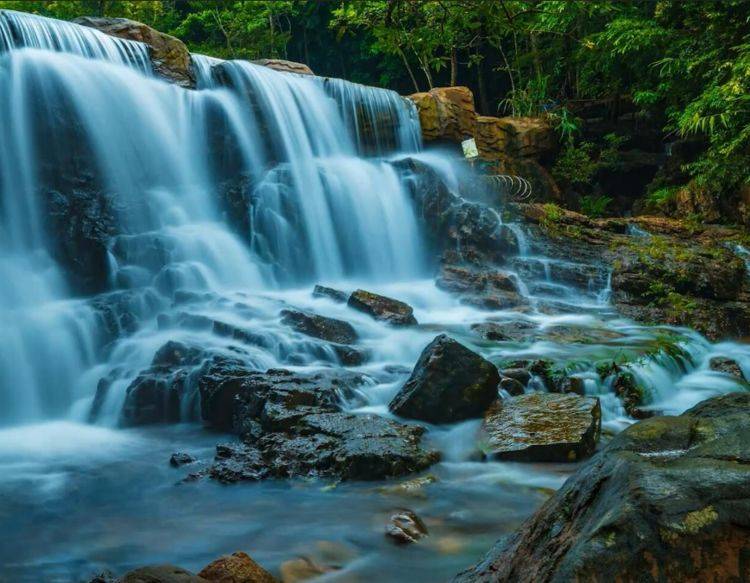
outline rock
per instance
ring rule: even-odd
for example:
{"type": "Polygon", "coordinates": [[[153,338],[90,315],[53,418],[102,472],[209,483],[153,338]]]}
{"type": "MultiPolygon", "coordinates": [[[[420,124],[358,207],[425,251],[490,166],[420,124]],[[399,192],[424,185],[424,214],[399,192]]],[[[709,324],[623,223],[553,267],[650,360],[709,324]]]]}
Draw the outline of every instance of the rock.
{"type": "Polygon", "coordinates": [[[531,373],[525,368],[517,367],[515,368],[507,368],[500,371],[501,377],[508,377],[517,381],[524,387],[528,384],[531,379],[531,373]]]}
{"type": "Polygon", "coordinates": [[[306,75],[314,76],[313,72],[308,65],[301,63],[280,59],[270,59],[266,58],[251,61],[252,63],[270,68],[278,71],[306,75]]]}
{"type": "Polygon", "coordinates": [[[645,398],[645,391],[637,382],[634,375],[629,371],[616,367],[615,373],[615,377],[612,384],[612,388],[616,396],[620,399],[627,414],[636,419],[642,419],[649,416],[648,412],[641,409],[645,398]]]}
{"type": "Polygon", "coordinates": [[[281,310],[282,322],[303,334],[335,343],[342,344],[351,344],[356,342],[358,338],[356,332],[351,324],[342,320],[321,316],[316,314],[306,313],[294,310],[281,310]]]}
{"type": "Polygon", "coordinates": [[[183,42],[176,38],[156,30],[142,23],[124,18],[80,17],[73,21],[78,24],[96,29],[108,35],[144,43],[148,46],[154,70],[157,74],[168,81],[183,87],[190,88],[195,88],[195,76],[192,70],[192,63],[188,49],[183,42]]]}
{"type": "Polygon", "coordinates": [[[403,544],[414,543],[425,537],[429,534],[425,524],[413,511],[404,509],[391,516],[385,531],[386,536],[398,544],[403,544]]]}
{"type": "Polygon", "coordinates": [[[525,300],[520,294],[517,280],[514,276],[502,271],[446,264],[441,267],[441,271],[436,281],[436,286],[442,289],[462,295],[464,303],[492,309],[502,309],[514,307],[525,304],[525,300]]]}
{"type": "Polygon", "coordinates": [[[156,565],[143,567],[129,572],[122,577],[121,583],[205,583],[207,580],[184,569],[171,565],[156,565]]]}
{"type": "Polygon", "coordinates": [[[537,326],[530,322],[519,320],[506,322],[485,322],[472,324],[470,328],[483,339],[493,341],[525,341],[531,338],[535,333],[537,326]]]}
{"type": "Polygon", "coordinates": [[[710,359],[709,364],[710,369],[719,372],[729,375],[741,381],[747,381],[747,380],[738,362],[734,359],[723,357],[714,357],[710,359]]]}
{"type": "Polygon", "coordinates": [[[750,393],[740,392],[708,399],[678,417],[657,417],[636,423],[615,437],[603,450],[586,463],[515,533],[498,543],[486,558],[454,579],[458,582],[492,582],[643,581],[750,581],[750,438],[750,393]]]}
{"type": "Polygon", "coordinates": [[[319,564],[309,557],[300,557],[287,561],[281,564],[280,570],[282,583],[298,583],[319,577],[335,570],[332,568],[325,566],[319,564]]]}
{"type": "Polygon", "coordinates": [[[601,411],[598,398],[584,397],[571,394],[531,393],[498,401],[486,414],[480,433],[481,447],[486,455],[499,459],[521,461],[571,462],[580,460],[592,454],[599,439],[601,427],[601,411]]]}
{"type": "Polygon", "coordinates": [[[524,385],[517,380],[509,377],[501,376],[499,386],[499,388],[505,391],[510,395],[515,396],[521,395],[525,393],[525,389],[524,385]]]}
{"type": "Polygon", "coordinates": [[[410,377],[389,405],[389,409],[399,416],[421,420],[433,423],[450,423],[481,416],[487,408],[497,397],[500,378],[497,369],[493,364],[446,335],[440,334],[423,351],[414,368],[410,377]]]}
{"type": "Polygon", "coordinates": [[[186,453],[173,453],[170,458],[170,465],[174,467],[179,467],[184,465],[191,464],[197,460],[191,455],[186,453]]]}
{"type": "Polygon", "coordinates": [[[338,412],[309,413],[301,417],[285,431],[267,433],[251,444],[224,445],[217,453],[217,459],[210,472],[211,477],[226,482],[262,479],[266,477],[333,477],[343,480],[376,480],[403,475],[423,470],[439,460],[439,456],[436,452],[423,449],[420,444],[424,428],[403,425],[376,415],[367,414],[357,415],[338,412]]]}
{"type": "Polygon", "coordinates": [[[200,571],[199,576],[206,580],[218,583],[276,583],[276,579],[244,552],[236,552],[232,554],[223,556],[209,564],[200,571]]]}
{"type": "Polygon", "coordinates": [[[315,297],[326,297],[340,303],[345,303],[348,299],[349,295],[342,291],[332,288],[319,285],[315,285],[312,295],[315,297]]]}
{"type": "Polygon", "coordinates": [[[477,116],[476,121],[476,141],[481,157],[488,161],[496,161],[504,156],[534,158],[547,158],[558,149],[559,142],[555,131],[547,119],[531,117],[505,117],[501,118],[485,116],[477,116]]]}
{"type": "Polygon", "coordinates": [[[395,326],[405,326],[416,325],[417,322],[413,314],[413,308],[406,303],[370,292],[364,290],[358,289],[351,294],[348,300],[348,306],[352,308],[365,313],[377,320],[386,322],[395,326]]]}
{"type": "Polygon", "coordinates": [[[416,104],[420,119],[423,137],[426,141],[443,140],[459,142],[474,136],[476,125],[476,115],[473,95],[470,89],[466,87],[446,87],[433,89],[428,92],[418,93],[408,96],[416,104]]]}
{"type": "Polygon", "coordinates": [[[428,475],[412,479],[390,486],[383,486],[377,489],[379,492],[385,494],[417,498],[426,498],[425,487],[438,481],[438,478],[433,475],[429,474],[428,475]]]}
{"type": "Polygon", "coordinates": [[[721,212],[719,200],[717,194],[711,191],[709,187],[699,186],[695,182],[691,182],[686,186],[681,188],[676,192],[675,199],[675,206],[678,216],[682,217],[701,216],[701,221],[708,222],[715,222],[721,218],[721,212]]]}

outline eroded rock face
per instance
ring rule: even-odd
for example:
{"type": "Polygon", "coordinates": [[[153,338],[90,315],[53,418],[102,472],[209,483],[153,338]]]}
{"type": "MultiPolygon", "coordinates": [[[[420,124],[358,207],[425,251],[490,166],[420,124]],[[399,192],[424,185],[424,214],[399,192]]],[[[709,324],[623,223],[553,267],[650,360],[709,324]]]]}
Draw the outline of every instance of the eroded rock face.
{"type": "Polygon", "coordinates": [[[426,421],[432,423],[449,423],[482,416],[484,412],[497,397],[500,378],[497,368],[493,364],[446,335],[442,334],[436,338],[425,348],[415,366],[410,377],[389,405],[389,409],[399,416],[426,421]]]}
{"type": "Polygon", "coordinates": [[[558,140],[554,130],[548,120],[532,117],[505,117],[501,118],[486,116],[477,116],[476,139],[481,158],[490,161],[495,161],[505,156],[527,158],[544,158],[555,152],[558,146],[558,140]]]}
{"type": "Polygon", "coordinates": [[[552,498],[513,535],[499,543],[480,563],[455,578],[459,582],[509,582],[628,581],[711,581],[742,582],[750,579],[750,393],[741,392],[716,397],[703,402],[679,417],[656,417],[635,424],[614,438],[604,449],[575,473],[552,498]]]}
{"type": "Polygon", "coordinates": [[[252,61],[252,63],[264,66],[278,71],[306,75],[315,75],[307,64],[280,59],[270,59],[266,58],[252,61]]]}
{"type": "Polygon", "coordinates": [[[419,114],[423,138],[428,141],[435,140],[461,141],[474,136],[476,124],[476,115],[473,94],[469,87],[451,87],[435,88],[427,92],[417,93],[407,97],[416,103],[419,114]]]}
{"type": "Polygon", "coordinates": [[[601,411],[598,399],[570,394],[531,393],[498,401],[487,413],[480,432],[480,445],[486,455],[499,459],[519,461],[571,462],[580,460],[592,454],[599,439],[601,427],[601,411]]]}
{"type": "Polygon", "coordinates": [[[218,583],[276,583],[276,578],[274,577],[244,552],[236,552],[229,555],[223,556],[217,559],[202,569],[198,575],[208,581],[212,581],[218,583]]]}
{"type": "Polygon", "coordinates": [[[144,43],[149,46],[150,54],[155,72],[166,80],[183,87],[190,88],[195,88],[195,78],[192,68],[192,63],[188,49],[183,42],[176,38],[156,30],[142,23],[124,18],[80,17],[73,21],[78,24],[96,29],[108,35],[144,43]]]}
{"type": "Polygon", "coordinates": [[[367,291],[359,289],[351,294],[348,300],[348,306],[352,308],[365,313],[377,320],[383,321],[395,326],[405,326],[416,325],[417,321],[413,314],[413,308],[407,304],[403,302],[367,291]]]}
{"type": "Polygon", "coordinates": [[[283,323],[303,334],[331,342],[342,344],[351,344],[356,342],[358,338],[357,334],[352,325],[345,321],[310,313],[307,313],[295,310],[283,310],[281,313],[283,323]]]}

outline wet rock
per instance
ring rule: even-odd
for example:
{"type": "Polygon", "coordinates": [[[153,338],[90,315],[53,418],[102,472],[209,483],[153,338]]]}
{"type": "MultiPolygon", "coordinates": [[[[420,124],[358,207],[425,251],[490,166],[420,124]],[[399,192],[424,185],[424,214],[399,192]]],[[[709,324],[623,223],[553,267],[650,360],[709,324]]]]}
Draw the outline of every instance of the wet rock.
{"type": "Polygon", "coordinates": [[[499,459],[521,461],[571,462],[580,460],[592,454],[599,439],[601,426],[601,412],[599,399],[568,394],[531,393],[498,401],[487,413],[480,432],[481,447],[486,455],[499,459]]]}
{"type": "Polygon", "coordinates": [[[303,334],[335,343],[342,344],[351,344],[356,342],[358,338],[357,334],[352,325],[345,321],[304,312],[293,310],[282,310],[281,314],[283,323],[303,334]]]}
{"type": "Polygon", "coordinates": [[[266,477],[334,477],[344,480],[374,480],[399,476],[423,470],[439,460],[438,453],[420,447],[424,428],[403,425],[376,415],[357,415],[338,412],[309,413],[301,417],[285,431],[267,433],[251,444],[223,445],[210,472],[211,477],[225,482],[262,479],[266,477]]]}
{"type": "Polygon", "coordinates": [[[501,376],[499,385],[500,389],[505,391],[512,396],[517,396],[525,393],[525,388],[523,384],[517,380],[509,377],[501,376]]]}
{"type": "Polygon", "coordinates": [[[497,397],[500,378],[497,369],[493,364],[446,335],[442,334],[435,338],[423,351],[412,372],[410,377],[389,405],[389,409],[394,413],[403,417],[418,419],[432,423],[449,423],[481,416],[487,408],[497,397]]]}
{"type": "Polygon", "coordinates": [[[199,576],[206,580],[218,583],[276,583],[276,578],[258,564],[244,552],[236,552],[232,554],[220,557],[205,567],[199,572],[199,576]]]}
{"type": "Polygon", "coordinates": [[[714,357],[710,359],[709,364],[710,369],[719,372],[729,375],[741,381],[747,381],[738,362],[734,359],[723,357],[714,357]]]}
{"type": "Polygon", "coordinates": [[[643,387],[638,384],[633,374],[629,371],[616,367],[615,370],[615,377],[612,383],[612,388],[617,397],[620,399],[627,414],[636,419],[643,419],[651,415],[641,408],[645,400],[645,392],[643,387]]]}
{"type": "Polygon", "coordinates": [[[508,368],[500,370],[501,377],[507,377],[515,380],[525,387],[531,379],[531,373],[525,368],[508,368]]]}
{"type": "Polygon", "coordinates": [[[348,299],[349,295],[345,292],[332,288],[319,285],[315,285],[312,294],[315,297],[325,297],[337,302],[341,303],[345,303],[348,299]]]}
{"type": "Polygon", "coordinates": [[[280,569],[282,583],[299,583],[317,578],[335,570],[333,568],[321,565],[309,557],[299,557],[282,563],[280,569]]]}
{"type": "Polygon", "coordinates": [[[437,482],[438,478],[434,475],[428,474],[428,475],[415,478],[390,486],[385,486],[378,488],[379,492],[384,494],[417,498],[426,498],[425,489],[427,485],[437,482]]]}
{"type": "Polygon", "coordinates": [[[348,306],[352,308],[365,313],[377,320],[386,322],[395,326],[405,326],[416,325],[417,322],[413,314],[413,308],[406,303],[370,292],[359,289],[352,293],[348,300],[348,306]]]}
{"type": "Polygon", "coordinates": [[[678,417],[657,417],[636,423],[614,438],[602,451],[582,466],[516,533],[498,543],[480,563],[456,577],[456,582],[493,582],[642,581],[750,581],[750,463],[750,393],[740,392],[709,399],[678,417]]]}
{"type": "Polygon", "coordinates": [[[280,59],[270,59],[266,58],[251,61],[252,63],[264,66],[278,71],[314,76],[313,72],[307,64],[280,59]]]}
{"type": "Polygon", "coordinates": [[[171,565],[156,565],[143,567],[129,572],[122,577],[121,583],[205,583],[206,579],[198,576],[182,568],[171,565]]]}
{"type": "Polygon", "coordinates": [[[466,87],[445,87],[432,89],[428,92],[418,93],[408,96],[416,105],[419,115],[423,138],[427,141],[436,140],[446,140],[459,142],[474,136],[476,125],[476,113],[474,109],[474,99],[471,90],[466,87]]]}
{"type": "Polygon", "coordinates": [[[553,128],[547,119],[531,117],[505,117],[501,118],[486,116],[478,116],[476,138],[480,156],[487,161],[495,161],[505,156],[541,158],[548,157],[558,149],[559,141],[553,128]]]}
{"type": "Polygon", "coordinates": [[[359,366],[365,363],[368,358],[368,354],[365,352],[347,345],[337,344],[331,344],[330,346],[334,351],[340,363],[344,366],[359,366]]]}
{"type": "Polygon", "coordinates": [[[486,340],[497,341],[525,341],[532,337],[537,329],[536,325],[530,322],[522,321],[512,321],[508,322],[484,322],[471,325],[471,330],[486,340]]]}
{"type": "Polygon", "coordinates": [[[183,42],[176,38],[156,30],[142,23],[123,18],[80,17],[73,21],[78,24],[96,29],[108,35],[144,43],[149,46],[149,51],[154,70],[159,75],[166,80],[183,87],[190,88],[195,88],[195,78],[189,51],[183,42]]]}
{"type": "Polygon", "coordinates": [[[120,583],[120,579],[114,575],[111,571],[104,571],[91,578],[88,583],[120,583]]]}
{"type": "Polygon", "coordinates": [[[191,454],[177,452],[172,454],[169,461],[171,466],[176,467],[180,467],[184,465],[191,464],[197,460],[191,454]]]}
{"type": "Polygon", "coordinates": [[[386,536],[398,544],[408,544],[417,542],[421,539],[429,535],[426,525],[413,511],[404,509],[391,516],[385,531],[386,536]]]}
{"type": "Polygon", "coordinates": [[[446,264],[441,267],[441,273],[436,280],[437,287],[463,296],[464,303],[492,309],[506,309],[525,304],[526,300],[520,295],[517,281],[515,277],[501,270],[479,269],[471,266],[446,264]]]}

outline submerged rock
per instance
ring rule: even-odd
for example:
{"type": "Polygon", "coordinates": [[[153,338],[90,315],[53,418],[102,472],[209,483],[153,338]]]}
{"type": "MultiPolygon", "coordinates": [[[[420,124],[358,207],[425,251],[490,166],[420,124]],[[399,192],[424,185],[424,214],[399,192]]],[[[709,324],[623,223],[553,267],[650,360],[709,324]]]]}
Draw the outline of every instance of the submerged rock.
{"type": "Polygon", "coordinates": [[[531,393],[498,401],[487,413],[480,432],[481,447],[486,455],[500,459],[520,461],[570,462],[580,460],[592,454],[599,439],[601,427],[601,412],[599,399],[568,394],[531,393]]]}
{"type": "Polygon", "coordinates": [[[348,300],[349,294],[340,290],[320,285],[315,285],[312,294],[315,297],[326,297],[332,300],[340,303],[344,303],[348,300]]]}
{"type": "Polygon", "coordinates": [[[351,324],[342,320],[294,310],[282,310],[281,314],[283,323],[303,334],[335,343],[342,344],[351,344],[356,342],[358,337],[356,332],[351,324]]]}
{"type": "Polygon", "coordinates": [[[205,583],[207,580],[184,569],[171,565],[156,565],[139,568],[129,572],[122,577],[121,583],[205,583]]]}
{"type": "Polygon", "coordinates": [[[747,380],[738,362],[734,359],[723,357],[714,357],[710,359],[709,364],[710,369],[719,372],[729,375],[741,381],[747,381],[747,380]]]}
{"type": "Polygon", "coordinates": [[[229,555],[223,556],[210,563],[199,572],[199,576],[208,581],[212,581],[218,583],[276,583],[276,578],[260,566],[249,556],[243,552],[236,552],[229,555]]]}
{"type": "Polygon", "coordinates": [[[423,351],[412,372],[411,376],[390,403],[389,408],[392,412],[403,417],[418,419],[432,423],[449,423],[481,416],[487,408],[497,397],[500,379],[498,371],[493,364],[446,335],[442,334],[435,338],[423,351]]]}
{"type": "Polygon", "coordinates": [[[411,510],[404,509],[391,516],[385,532],[387,537],[399,544],[405,544],[414,543],[425,537],[429,534],[426,526],[422,520],[411,510]]]}
{"type": "Polygon", "coordinates": [[[377,320],[384,321],[395,326],[405,326],[416,325],[417,322],[413,314],[413,308],[404,302],[363,290],[359,289],[352,293],[348,300],[349,307],[365,313],[377,320]]]}
{"type": "Polygon", "coordinates": [[[498,543],[481,562],[458,576],[455,581],[521,583],[583,581],[750,581],[750,448],[750,393],[740,392],[709,399],[678,417],[657,417],[636,423],[614,438],[603,450],[579,469],[516,533],[498,543]]]}
{"type": "Polygon", "coordinates": [[[181,453],[173,453],[170,458],[170,465],[174,467],[179,467],[185,465],[190,464],[196,461],[196,458],[189,454],[185,453],[181,453]]]}

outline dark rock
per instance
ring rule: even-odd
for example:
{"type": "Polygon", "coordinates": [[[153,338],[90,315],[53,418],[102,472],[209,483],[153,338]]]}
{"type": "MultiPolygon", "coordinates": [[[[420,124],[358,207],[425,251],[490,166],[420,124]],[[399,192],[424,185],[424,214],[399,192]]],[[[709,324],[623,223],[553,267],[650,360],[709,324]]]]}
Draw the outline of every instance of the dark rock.
{"type": "Polygon", "coordinates": [[[516,396],[524,394],[525,390],[524,385],[517,380],[506,376],[501,376],[499,385],[500,389],[505,391],[512,396],[516,396]]]}
{"type": "Polygon", "coordinates": [[[532,322],[520,321],[501,322],[487,322],[472,324],[470,329],[486,340],[497,341],[524,341],[530,339],[535,333],[537,326],[532,322]]]}
{"type": "Polygon", "coordinates": [[[122,577],[121,583],[205,583],[207,580],[179,567],[171,565],[157,565],[143,567],[129,572],[122,577]]]}
{"type": "Polygon", "coordinates": [[[420,445],[423,428],[403,425],[376,415],[356,415],[337,412],[326,412],[301,415],[283,431],[270,432],[251,444],[224,445],[217,449],[217,459],[210,471],[211,477],[226,482],[261,479],[267,477],[334,477],[346,480],[375,480],[404,475],[425,469],[440,459],[436,452],[423,449],[420,445]]]}
{"type": "Polygon", "coordinates": [[[527,461],[572,462],[585,458],[593,453],[600,435],[601,423],[601,412],[599,399],[568,394],[531,393],[498,401],[487,413],[481,431],[482,449],[486,455],[504,460],[527,461]]]}
{"type": "Polygon", "coordinates": [[[339,290],[332,288],[320,285],[315,285],[313,292],[313,297],[325,297],[330,299],[339,303],[344,303],[348,300],[349,294],[339,290]]]}
{"type": "Polygon", "coordinates": [[[352,293],[348,300],[348,306],[352,308],[365,313],[377,320],[384,321],[396,326],[405,326],[416,325],[417,322],[413,314],[413,308],[406,303],[370,292],[359,289],[352,293]]]}
{"type": "Polygon", "coordinates": [[[351,344],[357,341],[357,334],[351,324],[345,321],[313,314],[292,310],[282,310],[281,314],[283,323],[303,334],[335,343],[342,344],[351,344]]]}
{"type": "Polygon", "coordinates": [[[191,464],[197,460],[191,454],[177,452],[172,454],[170,458],[170,465],[174,467],[179,467],[184,465],[191,464]]]}
{"type": "Polygon", "coordinates": [[[612,385],[613,390],[618,398],[620,399],[627,414],[636,419],[642,419],[650,415],[641,408],[645,399],[645,391],[637,382],[633,374],[629,371],[621,369],[618,366],[612,385]]]}
{"type": "Polygon", "coordinates": [[[526,386],[531,379],[531,373],[525,368],[507,368],[500,371],[501,377],[508,377],[517,381],[523,386],[526,386]]]}
{"type": "Polygon", "coordinates": [[[469,266],[443,265],[439,275],[435,281],[438,288],[457,293],[486,294],[496,292],[511,292],[518,293],[519,287],[515,277],[502,271],[495,270],[477,269],[469,266]]]}
{"type": "Polygon", "coordinates": [[[267,571],[244,552],[236,552],[229,555],[223,556],[210,563],[199,572],[199,576],[206,580],[221,583],[276,583],[277,580],[267,571]]]}
{"type": "Polygon", "coordinates": [[[410,377],[389,405],[390,410],[399,416],[422,420],[432,423],[449,423],[481,416],[487,408],[497,397],[500,378],[497,369],[493,364],[456,341],[443,334],[435,338],[423,351],[412,372],[410,377]]]}
{"type": "Polygon", "coordinates": [[[429,535],[427,527],[421,519],[413,511],[404,509],[392,515],[386,528],[385,535],[398,544],[403,544],[414,543],[429,535]]]}
{"type": "Polygon", "coordinates": [[[365,363],[368,357],[367,353],[347,345],[337,344],[331,344],[330,346],[334,351],[340,363],[344,366],[359,366],[365,363]]]}
{"type": "Polygon", "coordinates": [[[747,381],[741,368],[736,360],[724,357],[714,357],[710,359],[709,366],[711,370],[724,373],[741,381],[747,381]]]}
{"type": "Polygon", "coordinates": [[[750,397],[750,393],[740,392],[709,399],[678,417],[657,417],[636,423],[614,438],[607,447],[581,467],[517,532],[501,542],[478,564],[456,577],[459,582],[511,582],[515,583],[585,581],[750,581],[750,397]]]}

